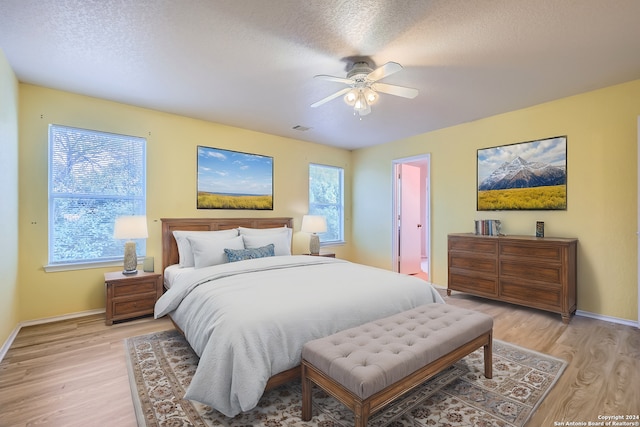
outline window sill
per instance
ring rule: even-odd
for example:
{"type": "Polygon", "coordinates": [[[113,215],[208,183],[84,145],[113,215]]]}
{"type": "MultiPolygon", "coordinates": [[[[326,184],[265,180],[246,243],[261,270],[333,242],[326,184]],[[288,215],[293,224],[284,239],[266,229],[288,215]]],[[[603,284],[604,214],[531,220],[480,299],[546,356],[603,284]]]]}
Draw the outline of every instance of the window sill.
{"type": "Polygon", "coordinates": [[[121,260],[119,261],[110,261],[92,262],[76,263],[60,264],[46,265],[43,267],[44,271],[48,273],[55,272],[68,271],[89,269],[93,269],[111,267],[123,267],[123,261],[121,260]]]}
{"type": "Polygon", "coordinates": [[[324,247],[341,246],[345,245],[347,243],[344,241],[332,241],[328,242],[320,242],[320,247],[324,247]]]}

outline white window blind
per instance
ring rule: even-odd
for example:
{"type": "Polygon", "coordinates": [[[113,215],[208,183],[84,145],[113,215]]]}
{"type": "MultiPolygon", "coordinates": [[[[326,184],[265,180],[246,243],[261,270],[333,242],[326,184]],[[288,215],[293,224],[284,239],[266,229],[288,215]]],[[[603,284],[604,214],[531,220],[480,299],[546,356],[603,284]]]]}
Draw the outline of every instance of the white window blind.
{"type": "MultiPolygon", "coordinates": [[[[49,125],[49,265],[122,260],[124,243],[113,238],[113,229],[116,217],[127,215],[146,215],[146,139],[138,137],[108,133],[56,125],[49,125]]],[[[146,254],[146,240],[137,241],[138,256],[146,254]]]]}
{"type": "Polygon", "coordinates": [[[320,215],[325,217],[327,224],[327,232],[319,234],[321,244],[344,243],[344,173],[343,169],[338,167],[314,164],[310,164],[309,169],[309,214],[314,215],[320,215]]]}

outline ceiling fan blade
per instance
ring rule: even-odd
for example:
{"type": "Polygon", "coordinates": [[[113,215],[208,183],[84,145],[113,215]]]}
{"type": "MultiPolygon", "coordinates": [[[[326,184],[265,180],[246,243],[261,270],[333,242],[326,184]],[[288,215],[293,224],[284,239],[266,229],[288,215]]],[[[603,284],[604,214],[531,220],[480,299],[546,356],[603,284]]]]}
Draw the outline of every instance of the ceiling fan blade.
{"type": "Polygon", "coordinates": [[[374,91],[380,92],[411,99],[415,98],[419,92],[417,89],[383,83],[375,83],[370,86],[374,91]]]}
{"type": "Polygon", "coordinates": [[[311,107],[314,108],[319,106],[336,98],[340,96],[345,94],[351,90],[351,87],[347,87],[335,93],[312,104],[311,107]]]}
{"type": "Polygon", "coordinates": [[[324,80],[331,81],[348,84],[350,85],[354,83],[352,79],[343,78],[327,75],[317,75],[313,77],[316,78],[324,80]]]}
{"type": "Polygon", "coordinates": [[[386,77],[399,71],[404,68],[398,63],[394,62],[387,62],[387,63],[377,68],[367,75],[367,79],[371,81],[376,81],[386,77]]]}

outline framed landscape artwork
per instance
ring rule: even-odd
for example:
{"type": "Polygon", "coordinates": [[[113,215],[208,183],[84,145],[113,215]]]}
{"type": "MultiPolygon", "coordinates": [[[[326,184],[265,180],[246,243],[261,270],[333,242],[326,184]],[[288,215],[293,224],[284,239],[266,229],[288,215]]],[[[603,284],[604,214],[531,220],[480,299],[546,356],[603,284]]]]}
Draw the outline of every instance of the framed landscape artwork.
{"type": "Polygon", "coordinates": [[[232,209],[273,210],[273,157],[259,155],[208,147],[197,146],[197,209],[232,209]]]}
{"type": "Polygon", "coordinates": [[[567,136],[560,136],[549,138],[477,150],[477,211],[510,210],[567,210],[567,136]]]}

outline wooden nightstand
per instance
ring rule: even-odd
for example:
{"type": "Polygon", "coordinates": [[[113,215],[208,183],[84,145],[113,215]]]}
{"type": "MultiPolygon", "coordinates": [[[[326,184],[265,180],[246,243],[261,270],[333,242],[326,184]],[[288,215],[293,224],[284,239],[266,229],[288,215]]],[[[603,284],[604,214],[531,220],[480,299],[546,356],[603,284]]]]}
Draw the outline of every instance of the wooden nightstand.
{"type": "Polygon", "coordinates": [[[335,253],[326,252],[322,252],[318,254],[312,254],[308,253],[304,255],[314,256],[318,256],[325,257],[335,258],[335,253]]]}
{"type": "Polygon", "coordinates": [[[153,314],[155,302],[162,294],[163,290],[162,286],[161,275],[157,273],[148,273],[140,271],[134,275],[125,275],[120,272],[110,272],[104,274],[106,293],[106,325],[112,325],[114,321],[125,320],[149,314],[153,314]]]}

